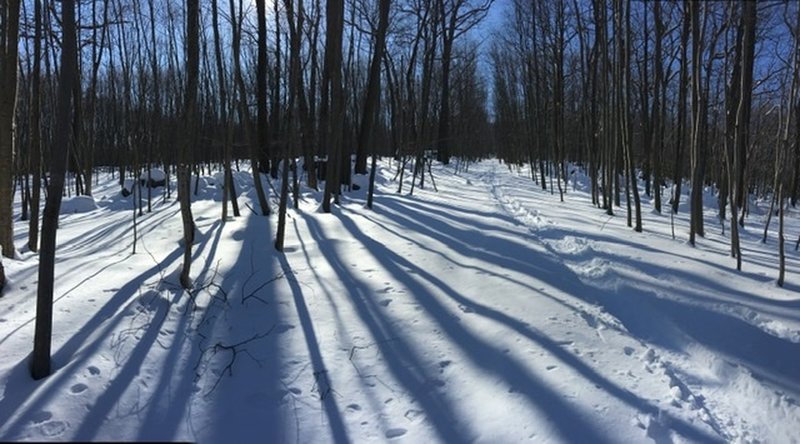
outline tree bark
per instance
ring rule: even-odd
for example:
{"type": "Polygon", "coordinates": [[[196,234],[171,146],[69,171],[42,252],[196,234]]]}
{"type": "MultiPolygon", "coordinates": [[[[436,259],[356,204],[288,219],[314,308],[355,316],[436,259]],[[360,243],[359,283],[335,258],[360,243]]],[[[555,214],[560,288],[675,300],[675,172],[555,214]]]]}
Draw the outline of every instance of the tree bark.
{"type": "Polygon", "coordinates": [[[41,163],[42,155],[40,120],[41,100],[41,83],[42,9],[41,0],[34,0],[34,28],[34,52],[32,90],[31,129],[31,143],[30,162],[33,178],[32,190],[31,194],[28,245],[30,251],[37,252],[39,240],[39,223],[41,191],[41,173],[42,167],[41,163]]]}
{"type": "Polygon", "coordinates": [[[673,176],[674,188],[672,199],[672,210],[673,214],[677,214],[679,210],[683,177],[684,159],[684,146],[686,139],[686,108],[688,80],[688,68],[689,64],[688,55],[688,43],[690,31],[689,2],[683,2],[684,16],[680,42],[681,40],[681,58],[679,71],[678,98],[678,117],[676,139],[675,147],[676,151],[673,176]]]}
{"type": "Polygon", "coordinates": [[[190,185],[190,152],[193,139],[192,133],[196,111],[198,90],[199,70],[199,0],[186,0],[186,29],[187,47],[186,58],[187,62],[186,71],[186,82],[184,100],[183,121],[184,125],[180,151],[180,160],[178,172],[179,199],[183,226],[183,236],[184,246],[183,265],[180,277],[180,282],[184,289],[189,289],[193,285],[190,276],[192,244],[194,240],[194,224],[191,210],[190,185]]]}
{"type": "MultiPolygon", "coordinates": [[[[355,174],[366,174],[367,147],[373,144],[373,134],[376,117],[380,104],[381,64],[385,47],[386,34],[388,27],[390,0],[379,0],[379,21],[378,28],[375,34],[375,44],[370,65],[366,97],[364,103],[363,116],[359,132],[355,169],[355,174]]],[[[377,155],[376,149],[372,148],[373,158],[377,155]]],[[[371,208],[371,202],[367,205],[371,208]]]]}
{"type": "Polygon", "coordinates": [[[4,257],[13,258],[15,253],[13,241],[13,170],[16,130],[16,123],[15,119],[17,96],[19,23],[21,0],[7,0],[7,5],[2,9],[4,26],[0,50],[0,249],[4,257]]]}
{"type": "Polygon", "coordinates": [[[340,184],[339,175],[344,117],[344,95],[342,81],[342,42],[344,7],[343,0],[327,0],[326,7],[327,35],[325,57],[325,63],[326,79],[329,85],[328,90],[330,94],[330,109],[327,115],[328,123],[326,133],[329,145],[326,181],[322,205],[323,212],[330,213],[331,197],[338,201],[340,184]]]}
{"type": "Polygon", "coordinates": [[[31,372],[32,377],[37,380],[48,376],[51,372],[50,355],[51,349],[54,272],[57,228],[62,196],[69,149],[73,134],[70,116],[72,109],[72,94],[77,66],[77,53],[75,7],[74,0],[62,0],[61,5],[62,45],[60,75],[58,90],[56,116],[56,134],[52,148],[49,186],[42,221],[42,233],[40,257],[38,272],[37,305],[31,372]]]}

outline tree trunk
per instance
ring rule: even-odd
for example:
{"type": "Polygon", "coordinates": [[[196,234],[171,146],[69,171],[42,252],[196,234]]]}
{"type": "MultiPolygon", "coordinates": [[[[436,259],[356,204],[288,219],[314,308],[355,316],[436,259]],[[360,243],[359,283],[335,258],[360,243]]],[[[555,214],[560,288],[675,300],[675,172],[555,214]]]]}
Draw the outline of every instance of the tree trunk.
{"type": "Polygon", "coordinates": [[[190,274],[192,244],[194,240],[194,224],[191,210],[190,191],[190,150],[192,150],[194,121],[196,112],[198,90],[199,68],[199,0],[186,0],[187,15],[186,28],[187,47],[186,58],[186,82],[184,100],[183,121],[184,125],[181,143],[178,175],[179,197],[183,227],[183,236],[184,246],[183,265],[180,277],[180,282],[184,289],[189,289],[192,285],[190,274]]]}
{"type": "Polygon", "coordinates": [[[737,259],[737,270],[741,271],[742,262],[740,242],[738,231],[738,210],[745,201],[746,197],[738,194],[745,194],[744,180],[744,168],[749,136],[749,125],[753,77],[756,19],[757,11],[756,2],[742,1],[742,12],[740,24],[740,33],[741,37],[737,51],[741,54],[740,61],[741,65],[739,84],[731,86],[739,90],[735,121],[735,142],[733,148],[733,181],[731,186],[735,194],[732,196],[731,203],[732,216],[731,221],[731,238],[732,249],[737,259]]]}
{"type": "Polygon", "coordinates": [[[52,146],[50,176],[49,186],[43,216],[41,247],[38,273],[37,306],[31,372],[33,378],[37,380],[47,376],[51,373],[50,355],[51,349],[54,273],[57,228],[62,196],[69,149],[73,135],[70,116],[73,85],[77,64],[77,53],[75,7],[74,0],[62,0],[61,7],[62,43],[60,80],[58,86],[56,117],[56,135],[52,146]]]}
{"type": "MultiPolygon", "coordinates": [[[[301,62],[300,58],[303,5],[302,0],[298,0],[297,14],[295,14],[293,0],[284,0],[289,30],[290,42],[288,119],[287,126],[289,141],[284,145],[283,165],[277,230],[276,234],[275,247],[277,251],[283,251],[287,210],[290,155],[294,157],[293,151],[299,138],[299,105],[301,94],[300,90],[301,62]]],[[[295,196],[295,207],[299,206],[295,196]]]]}
{"type": "MultiPolygon", "coordinates": [[[[239,95],[238,100],[238,114],[245,133],[245,138],[250,148],[252,175],[262,215],[268,216],[271,212],[267,195],[262,183],[260,173],[268,169],[268,164],[267,131],[266,104],[266,22],[264,0],[256,0],[256,6],[258,18],[258,36],[259,44],[257,72],[257,107],[258,125],[257,143],[253,143],[250,113],[246,103],[247,97],[240,61],[241,41],[241,20],[232,18],[234,75],[239,95]]],[[[231,17],[236,16],[233,0],[229,1],[231,17]]]]}
{"type": "Polygon", "coordinates": [[[676,140],[675,148],[676,150],[673,181],[674,181],[674,189],[672,199],[672,210],[673,214],[677,214],[679,210],[683,177],[684,159],[684,149],[686,129],[686,108],[688,80],[688,68],[689,64],[688,55],[688,44],[690,29],[689,2],[683,2],[684,16],[681,37],[681,57],[678,90],[679,90],[678,107],[678,116],[676,140]]]}
{"type": "Polygon", "coordinates": [[[4,24],[0,50],[0,249],[4,257],[13,258],[15,253],[13,241],[13,170],[16,130],[16,124],[15,120],[17,96],[19,21],[21,0],[6,0],[6,6],[0,10],[4,24]]]}
{"type": "Polygon", "coordinates": [[[703,214],[703,179],[701,163],[703,138],[702,134],[704,107],[706,106],[703,95],[701,78],[702,68],[702,58],[704,33],[701,24],[700,9],[701,5],[698,1],[689,3],[692,34],[692,117],[691,148],[691,174],[692,180],[690,222],[690,244],[694,246],[696,242],[696,235],[703,236],[702,220],[703,214]]]}
{"type": "Polygon", "coordinates": [[[326,181],[322,205],[323,212],[330,213],[331,209],[330,205],[331,196],[338,200],[340,184],[339,175],[344,117],[344,95],[342,81],[342,42],[344,7],[343,0],[327,0],[326,7],[327,35],[325,57],[325,64],[326,78],[329,85],[328,90],[330,94],[330,109],[327,115],[328,124],[326,133],[329,145],[326,181]]]}
{"type": "Polygon", "coordinates": [[[33,177],[29,226],[28,246],[31,252],[38,252],[39,234],[39,216],[41,193],[41,173],[42,167],[41,163],[42,155],[40,120],[41,100],[41,83],[42,29],[42,9],[41,0],[35,0],[34,23],[35,28],[34,35],[34,54],[32,88],[32,104],[30,125],[31,139],[30,165],[33,177]]]}
{"type": "MultiPolygon", "coordinates": [[[[370,65],[367,89],[367,93],[364,104],[363,116],[359,132],[355,169],[355,174],[366,174],[366,167],[367,147],[373,144],[373,134],[376,116],[380,105],[381,64],[385,47],[385,40],[388,24],[390,0],[380,0],[379,7],[379,24],[375,36],[375,44],[370,65]]],[[[374,147],[371,151],[374,158],[377,153],[374,147]]]]}

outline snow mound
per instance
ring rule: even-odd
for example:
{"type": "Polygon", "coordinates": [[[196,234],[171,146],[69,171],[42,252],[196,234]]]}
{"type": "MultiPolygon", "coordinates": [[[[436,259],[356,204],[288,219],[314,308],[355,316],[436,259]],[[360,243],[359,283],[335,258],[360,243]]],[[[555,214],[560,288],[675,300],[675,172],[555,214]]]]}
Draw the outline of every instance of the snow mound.
{"type": "Polygon", "coordinates": [[[97,204],[92,196],[77,196],[63,199],[60,210],[60,214],[69,214],[88,213],[93,211],[98,208],[97,204]]]}
{"type": "Polygon", "coordinates": [[[591,250],[592,248],[589,242],[584,238],[567,235],[561,239],[551,242],[551,245],[554,250],[562,254],[574,256],[581,255],[591,250]]]}
{"type": "MultiPolygon", "coordinates": [[[[162,182],[162,183],[166,181],[166,173],[162,169],[156,168],[150,168],[150,178],[153,182],[157,183],[162,182]]],[[[145,183],[148,179],[148,175],[147,171],[143,171],[140,176],[139,179],[145,183]]]]}
{"type": "Polygon", "coordinates": [[[787,340],[794,343],[800,343],[800,331],[799,331],[784,323],[778,320],[768,319],[758,323],[758,326],[767,333],[779,338],[787,340]]]}
{"type": "Polygon", "coordinates": [[[578,277],[591,280],[605,277],[608,273],[611,263],[607,260],[598,258],[594,258],[590,260],[574,264],[566,264],[578,277]]]}
{"type": "Polygon", "coordinates": [[[199,176],[193,176],[191,180],[191,191],[193,200],[201,200],[212,199],[217,193],[216,181],[213,177],[199,176]]]}

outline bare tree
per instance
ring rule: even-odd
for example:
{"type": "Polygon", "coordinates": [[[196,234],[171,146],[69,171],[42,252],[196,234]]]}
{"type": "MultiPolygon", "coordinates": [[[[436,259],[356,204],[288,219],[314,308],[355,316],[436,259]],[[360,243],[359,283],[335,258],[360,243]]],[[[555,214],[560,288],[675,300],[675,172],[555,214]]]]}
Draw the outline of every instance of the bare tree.
{"type": "Polygon", "coordinates": [[[34,252],[38,251],[39,237],[39,210],[41,194],[41,175],[42,167],[41,163],[42,153],[40,120],[41,108],[41,69],[42,47],[42,7],[41,0],[34,0],[34,43],[31,100],[30,131],[30,167],[32,171],[33,185],[31,194],[28,245],[29,249],[34,252]]]}
{"type": "Polygon", "coordinates": [[[453,46],[456,39],[471,29],[484,19],[494,1],[495,0],[482,0],[475,2],[468,0],[436,0],[440,9],[439,18],[442,23],[441,84],[441,92],[438,134],[438,154],[439,160],[446,164],[449,163],[450,153],[450,126],[451,122],[450,97],[451,92],[450,83],[450,74],[453,46]]]}
{"type": "Polygon", "coordinates": [[[52,147],[49,186],[42,221],[42,238],[38,273],[37,306],[31,373],[34,379],[41,379],[49,375],[51,371],[50,359],[51,345],[54,274],[57,226],[61,203],[69,149],[73,133],[70,116],[72,111],[72,96],[77,66],[77,53],[75,7],[74,0],[62,0],[61,7],[62,44],[60,74],[58,89],[58,102],[56,112],[56,135],[52,147]]]}
{"type": "Polygon", "coordinates": [[[199,5],[198,0],[186,0],[186,36],[187,40],[186,53],[186,83],[184,97],[183,121],[184,125],[181,141],[178,170],[178,190],[183,226],[183,238],[184,246],[183,265],[180,277],[180,282],[184,289],[189,289],[192,285],[190,274],[192,245],[194,241],[194,223],[191,210],[190,183],[191,166],[190,151],[193,143],[192,130],[196,113],[199,76],[199,5]]]}
{"type": "Polygon", "coordinates": [[[327,34],[325,56],[325,71],[324,81],[328,86],[323,86],[323,91],[330,92],[330,110],[327,114],[326,137],[328,145],[328,160],[326,180],[322,204],[322,210],[328,214],[331,210],[331,196],[336,200],[337,204],[340,191],[340,160],[342,153],[342,136],[344,121],[344,94],[342,82],[342,41],[344,14],[344,5],[343,0],[327,0],[326,7],[326,20],[327,34]]]}
{"type": "Polygon", "coordinates": [[[222,217],[223,221],[227,219],[228,201],[231,203],[234,216],[239,218],[240,214],[231,167],[233,136],[233,126],[228,114],[229,104],[227,85],[221,46],[221,40],[219,28],[219,19],[218,4],[217,0],[211,0],[212,24],[215,57],[218,82],[220,107],[219,108],[220,118],[225,128],[223,153],[224,159],[224,178],[222,207],[222,217]]]}
{"type": "Polygon", "coordinates": [[[290,43],[290,60],[288,114],[288,128],[289,142],[283,145],[282,162],[283,166],[277,229],[275,247],[277,251],[283,251],[284,243],[289,180],[288,176],[290,156],[294,157],[293,148],[299,137],[298,109],[301,95],[300,90],[300,68],[301,32],[303,24],[303,0],[298,1],[296,14],[293,0],[284,0],[284,4],[289,27],[290,43]]]}
{"type": "Polygon", "coordinates": [[[734,70],[731,88],[735,88],[737,100],[730,105],[736,105],[734,121],[734,139],[732,149],[732,160],[727,161],[729,182],[731,190],[730,206],[731,210],[731,252],[737,261],[737,270],[741,270],[742,262],[738,225],[739,210],[745,198],[739,194],[744,193],[745,188],[740,182],[744,180],[744,166],[749,136],[749,128],[753,78],[756,18],[757,14],[755,2],[742,1],[742,11],[737,32],[736,65],[734,70]]]}
{"type": "Polygon", "coordinates": [[[673,214],[677,214],[679,210],[680,201],[683,177],[684,159],[684,152],[683,148],[686,140],[686,109],[688,81],[688,69],[689,63],[688,50],[691,21],[689,17],[689,2],[683,2],[683,12],[682,29],[680,37],[680,50],[681,54],[679,72],[678,91],[678,101],[677,130],[675,140],[675,157],[673,182],[672,209],[673,214]]]}
{"type": "MultiPolygon", "coordinates": [[[[703,136],[702,131],[704,127],[703,121],[706,103],[702,84],[702,61],[705,21],[701,21],[701,4],[697,2],[688,2],[689,12],[688,18],[691,22],[692,36],[692,92],[691,101],[692,107],[691,156],[691,175],[692,179],[690,225],[690,244],[695,245],[697,235],[704,236],[703,221],[703,202],[702,198],[703,188],[703,136]]],[[[704,9],[708,6],[703,4],[704,9]]]]}
{"type": "MultiPolygon", "coordinates": [[[[390,0],[379,0],[379,22],[377,31],[375,35],[375,45],[371,60],[367,91],[367,96],[365,100],[364,115],[359,135],[359,148],[364,147],[363,151],[366,151],[366,146],[374,143],[374,136],[375,120],[377,112],[380,107],[381,62],[384,57],[386,35],[389,25],[390,0]]],[[[367,205],[372,210],[377,166],[377,150],[373,149],[372,154],[367,205]]]]}
{"type": "Polygon", "coordinates": [[[17,98],[18,54],[20,7],[20,0],[7,0],[0,10],[1,17],[3,24],[0,34],[0,248],[3,257],[14,258],[12,207],[13,170],[16,130],[16,123],[15,119],[17,98]]]}

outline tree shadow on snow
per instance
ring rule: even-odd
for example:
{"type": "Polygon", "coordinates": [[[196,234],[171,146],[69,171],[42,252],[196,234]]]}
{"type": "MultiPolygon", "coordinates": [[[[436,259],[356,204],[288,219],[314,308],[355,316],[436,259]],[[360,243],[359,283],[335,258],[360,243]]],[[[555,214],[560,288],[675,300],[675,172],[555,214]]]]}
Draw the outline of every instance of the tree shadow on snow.
{"type": "MultiPolygon", "coordinates": [[[[268,330],[279,323],[279,313],[274,306],[256,310],[235,296],[246,277],[234,270],[249,270],[255,256],[259,265],[258,274],[271,275],[273,262],[269,242],[261,249],[256,241],[252,249],[241,248],[229,275],[217,274],[213,262],[224,227],[217,221],[204,233],[200,233],[193,249],[193,266],[196,291],[188,293],[178,288],[176,273],[164,274],[183,255],[181,245],[154,265],[124,285],[53,354],[54,374],[41,381],[31,383],[27,374],[29,359],[22,360],[11,370],[0,405],[0,425],[13,421],[6,430],[6,437],[21,436],[26,428],[51,414],[45,410],[52,399],[68,394],[61,392],[72,379],[90,381],[94,378],[107,382],[103,387],[76,383],[69,388],[73,393],[88,392],[92,398],[84,422],[65,432],[72,440],[118,439],[132,435],[120,424],[132,424],[125,417],[131,416],[139,430],[134,432],[137,440],[165,440],[207,437],[209,442],[237,442],[265,438],[269,441],[284,441],[286,437],[281,402],[287,392],[279,383],[282,362],[276,330],[248,344],[249,350],[239,349],[229,373],[224,370],[231,355],[230,350],[215,350],[213,346],[236,344],[254,331],[268,330]],[[113,375],[100,375],[99,367],[90,364],[106,346],[114,355],[104,357],[114,361],[113,375]],[[195,425],[193,406],[201,406],[208,416],[195,425]],[[252,323],[254,310],[258,312],[260,326],[252,323]],[[146,285],[147,281],[160,275],[157,285],[146,285]],[[253,388],[252,380],[259,381],[257,390],[253,388]],[[24,404],[25,412],[17,411],[24,404]]],[[[267,218],[247,217],[238,235],[243,239],[271,238],[267,218]]]]}
{"type": "MultiPolygon", "coordinates": [[[[423,307],[440,323],[443,329],[476,365],[504,379],[519,392],[526,394],[532,405],[537,405],[544,415],[552,420],[557,433],[567,441],[594,442],[609,440],[591,418],[582,417],[574,407],[562,400],[561,396],[529,372],[518,362],[461,326],[419,279],[428,281],[455,301],[470,308],[476,313],[510,327],[522,335],[536,342],[567,365],[571,366],[586,379],[628,405],[655,416],[668,416],[672,429],[689,439],[718,442],[718,438],[685,421],[659,409],[656,405],[616,385],[567,351],[551,338],[524,322],[474,301],[460,294],[429,272],[387,248],[383,244],[364,234],[350,218],[343,216],[342,223],[375,257],[397,279],[405,284],[423,307]]],[[[561,263],[520,243],[488,234],[482,230],[465,229],[405,206],[400,202],[394,202],[391,217],[418,233],[436,240],[462,255],[475,258],[493,266],[513,270],[536,278],[571,295],[583,299],[597,290],[581,284],[575,275],[561,263]]],[[[470,220],[464,219],[458,225],[469,226],[470,220]]],[[[595,303],[596,299],[590,297],[586,302],[595,303]]]]}

